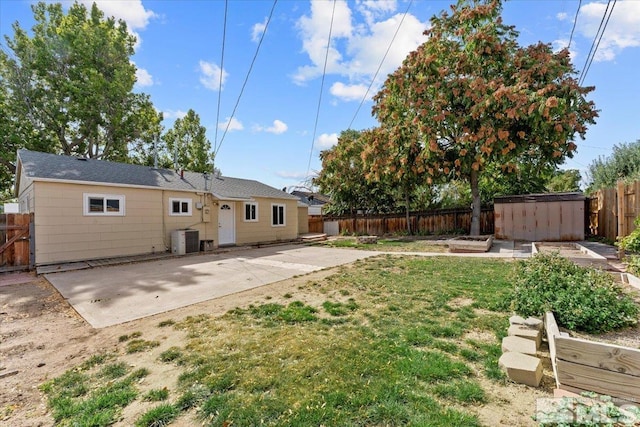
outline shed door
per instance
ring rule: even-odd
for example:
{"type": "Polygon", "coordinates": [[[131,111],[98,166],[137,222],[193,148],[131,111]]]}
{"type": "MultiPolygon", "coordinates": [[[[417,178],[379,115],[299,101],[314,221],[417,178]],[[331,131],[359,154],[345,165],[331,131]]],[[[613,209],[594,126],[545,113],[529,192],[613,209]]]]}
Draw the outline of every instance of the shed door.
{"type": "Polygon", "coordinates": [[[234,204],[222,202],[220,205],[218,218],[219,222],[219,229],[218,233],[219,245],[226,245],[235,244],[235,223],[234,204]]]}

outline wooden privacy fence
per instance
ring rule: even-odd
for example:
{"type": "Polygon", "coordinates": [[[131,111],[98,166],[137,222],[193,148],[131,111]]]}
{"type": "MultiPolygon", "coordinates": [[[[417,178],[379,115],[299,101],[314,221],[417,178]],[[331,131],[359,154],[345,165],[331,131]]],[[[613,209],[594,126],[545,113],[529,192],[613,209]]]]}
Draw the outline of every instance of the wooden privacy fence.
{"type": "Polygon", "coordinates": [[[4,272],[20,270],[27,270],[33,267],[35,263],[33,229],[33,214],[0,214],[0,272],[4,272]]]}
{"type": "MultiPolygon", "coordinates": [[[[471,209],[444,209],[438,210],[410,213],[409,220],[412,232],[416,234],[443,234],[455,232],[469,233],[471,226],[471,209]]],[[[406,214],[389,214],[385,215],[373,215],[339,216],[335,217],[325,216],[321,222],[338,222],[337,232],[343,234],[356,234],[379,235],[407,232],[407,221],[406,214]]],[[[492,206],[481,209],[480,224],[480,234],[494,234],[494,211],[492,206]]],[[[319,227],[317,217],[309,217],[309,232],[323,232],[319,227]]]]}
{"type": "Polygon", "coordinates": [[[308,230],[309,233],[323,233],[324,231],[324,221],[323,216],[311,216],[311,214],[308,218],[309,225],[308,230]]]}
{"type": "Polygon", "coordinates": [[[619,237],[623,237],[629,235],[636,227],[634,223],[635,218],[640,215],[640,181],[636,181],[632,183],[626,184],[620,180],[615,188],[610,188],[599,190],[593,195],[589,201],[589,229],[590,233],[614,241],[619,237]]]}

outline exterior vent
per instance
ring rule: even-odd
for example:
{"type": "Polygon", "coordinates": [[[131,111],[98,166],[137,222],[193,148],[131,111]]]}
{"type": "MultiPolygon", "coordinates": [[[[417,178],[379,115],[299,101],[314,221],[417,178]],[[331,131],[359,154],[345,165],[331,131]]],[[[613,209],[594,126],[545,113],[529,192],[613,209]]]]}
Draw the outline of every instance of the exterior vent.
{"type": "Polygon", "coordinates": [[[179,230],[174,230],[171,235],[171,252],[175,255],[183,255],[187,253],[195,253],[199,252],[199,230],[184,229],[179,230]]]}

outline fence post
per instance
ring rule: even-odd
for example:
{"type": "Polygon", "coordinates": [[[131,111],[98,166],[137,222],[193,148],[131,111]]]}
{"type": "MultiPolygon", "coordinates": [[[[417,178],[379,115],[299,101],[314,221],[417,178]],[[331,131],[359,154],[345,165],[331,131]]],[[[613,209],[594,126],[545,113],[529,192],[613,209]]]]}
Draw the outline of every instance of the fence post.
{"type": "Polygon", "coordinates": [[[625,236],[625,221],[626,211],[624,189],[624,184],[622,181],[618,181],[616,186],[617,196],[617,201],[618,227],[617,234],[616,238],[620,238],[625,236]]]}

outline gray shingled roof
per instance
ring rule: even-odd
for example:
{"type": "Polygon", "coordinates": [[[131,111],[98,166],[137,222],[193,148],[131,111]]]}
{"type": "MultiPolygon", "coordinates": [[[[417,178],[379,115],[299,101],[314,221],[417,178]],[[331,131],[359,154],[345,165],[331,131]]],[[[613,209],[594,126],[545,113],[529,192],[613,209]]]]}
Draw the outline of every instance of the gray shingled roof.
{"type": "MultiPolygon", "coordinates": [[[[185,171],[183,177],[175,171],[166,169],[155,169],[151,167],[91,159],[82,159],[72,156],[68,156],[24,150],[18,150],[18,157],[26,176],[36,179],[98,183],[120,184],[130,186],[148,187],[171,190],[188,191],[205,191],[205,183],[204,174],[185,171]]],[[[234,198],[249,199],[255,197],[262,197],[284,199],[298,199],[297,197],[257,181],[221,176],[217,178],[210,174],[207,183],[207,190],[219,198],[234,198]]]]}

